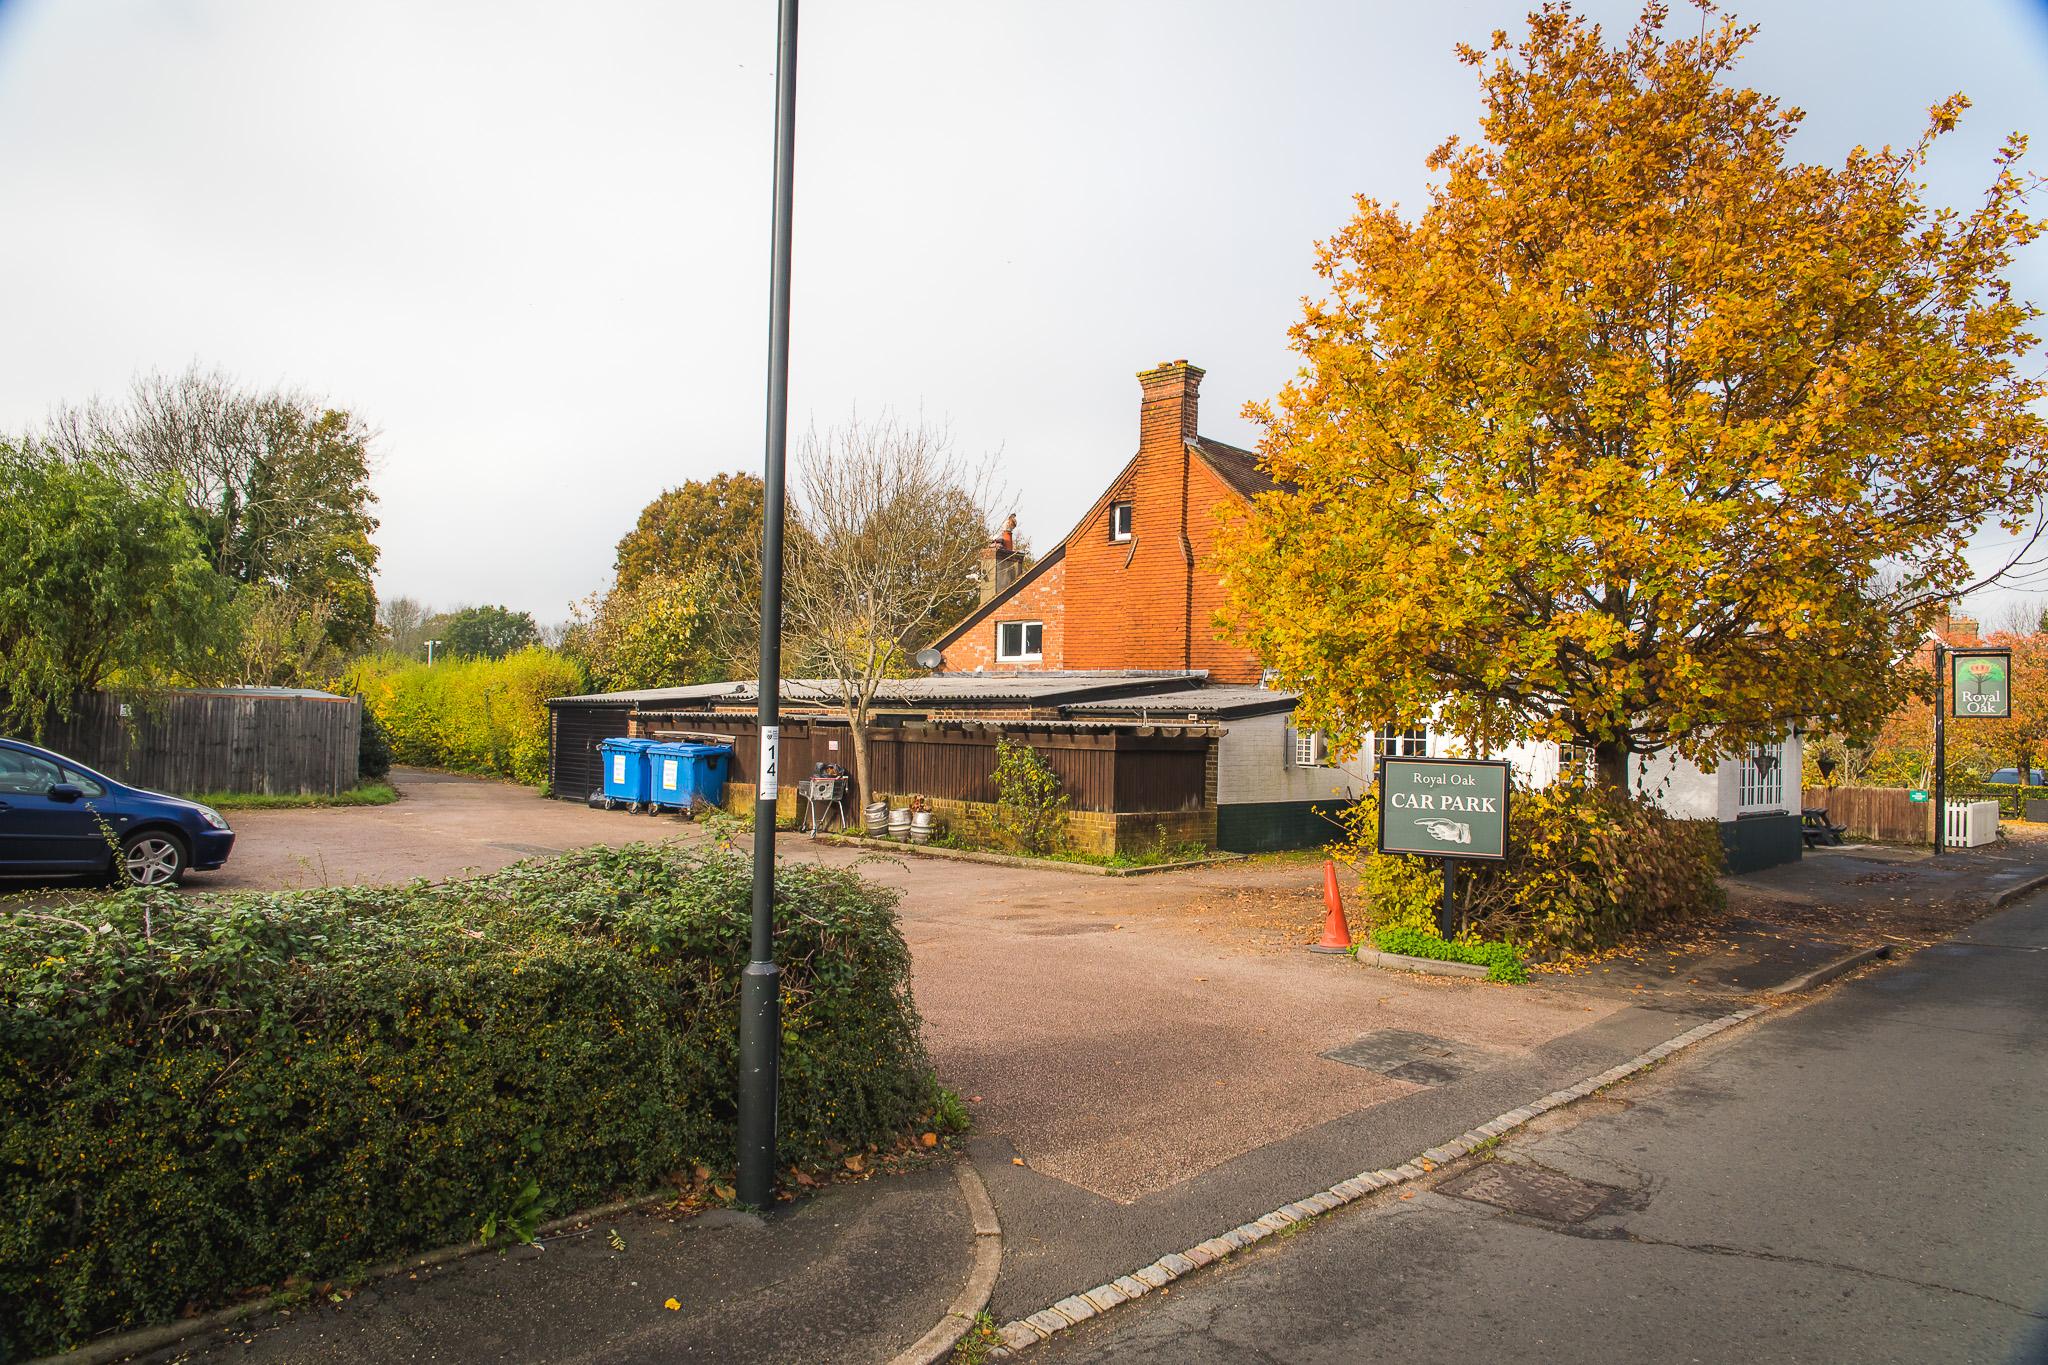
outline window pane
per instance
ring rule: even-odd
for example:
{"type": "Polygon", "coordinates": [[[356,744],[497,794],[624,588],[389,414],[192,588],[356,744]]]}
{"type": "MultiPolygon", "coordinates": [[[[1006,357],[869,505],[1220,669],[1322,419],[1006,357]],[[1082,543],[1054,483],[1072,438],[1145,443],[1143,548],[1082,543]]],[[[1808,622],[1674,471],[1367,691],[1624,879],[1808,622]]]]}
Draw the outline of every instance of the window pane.
{"type": "Polygon", "coordinates": [[[63,771],[64,780],[79,787],[86,796],[91,797],[105,796],[104,788],[99,783],[82,773],[66,768],[63,771]]]}
{"type": "Polygon", "coordinates": [[[1028,655],[1037,655],[1042,653],[1042,623],[1026,623],[1023,628],[1024,640],[1023,652],[1028,655]]]}

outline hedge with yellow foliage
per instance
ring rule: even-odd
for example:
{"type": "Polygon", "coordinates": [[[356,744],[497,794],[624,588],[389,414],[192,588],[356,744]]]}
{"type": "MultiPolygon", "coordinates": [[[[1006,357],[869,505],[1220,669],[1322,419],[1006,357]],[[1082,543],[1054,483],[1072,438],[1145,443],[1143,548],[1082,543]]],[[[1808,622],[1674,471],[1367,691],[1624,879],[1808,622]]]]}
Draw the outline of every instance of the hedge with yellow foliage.
{"type": "Polygon", "coordinates": [[[459,658],[427,664],[386,656],[359,661],[346,673],[345,688],[358,694],[387,733],[394,762],[505,777],[529,785],[545,787],[548,776],[548,718],[546,702],[550,697],[579,694],[589,689],[584,669],[572,657],[535,645],[499,659],[459,658]]]}

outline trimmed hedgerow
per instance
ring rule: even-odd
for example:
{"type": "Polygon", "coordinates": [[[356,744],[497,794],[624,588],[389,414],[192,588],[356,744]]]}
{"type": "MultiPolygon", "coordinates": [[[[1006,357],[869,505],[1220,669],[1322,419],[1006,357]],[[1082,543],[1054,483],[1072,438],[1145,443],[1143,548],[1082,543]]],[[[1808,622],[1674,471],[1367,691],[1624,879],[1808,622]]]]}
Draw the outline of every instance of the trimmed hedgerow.
{"type": "MultiPolygon", "coordinates": [[[[748,955],[749,862],[739,856],[643,846],[580,851],[463,882],[198,898],[133,890],[44,909],[0,911],[0,1360],[62,1349],[95,1332],[153,1321],[290,1277],[318,1280],[417,1248],[476,1239],[486,1226],[523,1226],[621,1193],[644,1191],[698,1162],[724,1169],[733,1161],[738,980],[748,955]]],[[[809,1163],[902,1133],[935,1098],[891,892],[845,872],[792,864],[776,872],[784,1024],[779,1148],[785,1161],[809,1163]]]]}

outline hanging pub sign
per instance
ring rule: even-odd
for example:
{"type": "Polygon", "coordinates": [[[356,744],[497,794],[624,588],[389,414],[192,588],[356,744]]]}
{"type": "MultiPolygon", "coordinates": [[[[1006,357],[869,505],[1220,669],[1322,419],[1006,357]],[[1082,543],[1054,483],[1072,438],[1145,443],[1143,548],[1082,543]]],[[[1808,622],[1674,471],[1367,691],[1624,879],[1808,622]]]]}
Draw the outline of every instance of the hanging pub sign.
{"type": "Polygon", "coordinates": [[[1504,860],[1507,852],[1508,809],[1511,786],[1508,764],[1502,761],[1388,756],[1380,759],[1379,852],[1462,860],[1504,860]]]}
{"type": "Polygon", "coordinates": [[[1956,718],[2008,718],[2011,713],[2011,651],[2007,649],[1962,649],[1949,652],[1950,714],[1956,718]]]}

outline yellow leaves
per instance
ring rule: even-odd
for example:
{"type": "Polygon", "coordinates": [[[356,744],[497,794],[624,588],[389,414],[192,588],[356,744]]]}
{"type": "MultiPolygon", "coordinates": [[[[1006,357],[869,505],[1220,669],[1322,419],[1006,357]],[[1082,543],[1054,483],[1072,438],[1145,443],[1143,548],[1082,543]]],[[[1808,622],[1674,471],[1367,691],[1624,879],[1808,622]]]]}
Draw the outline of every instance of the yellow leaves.
{"type": "Polygon", "coordinates": [[[667,1310],[673,1312],[680,1311],[682,1304],[674,1297],[669,1297],[663,1301],[662,1307],[667,1310]]]}
{"type": "MultiPolygon", "coordinates": [[[[1838,168],[1794,164],[1787,150],[1798,112],[1722,82],[1751,32],[1728,24],[1671,44],[1642,24],[1613,48],[1568,10],[1534,15],[1518,49],[1481,71],[1485,140],[1437,154],[1452,173],[1413,223],[1368,199],[1318,255],[1330,296],[1310,304],[1293,335],[1304,373],[1258,412],[1269,466],[1299,489],[1262,497],[1221,553],[1230,627],[1305,698],[1302,714],[1348,741],[1374,720],[1442,703],[1438,726],[1498,744],[1567,709],[1698,759],[1815,707],[1849,723],[1874,723],[1898,694],[1894,660],[1919,627],[1900,603],[1941,595],[1970,573],[1962,548],[1982,521],[2010,522],[2048,487],[2042,380],[2015,368],[2032,311],[2010,303],[2003,272],[2015,245],[2037,234],[2005,159],[1983,209],[1964,216],[1928,210],[1911,176],[1924,153],[1856,153],[1838,168]],[[1916,580],[1888,593],[1873,587],[1882,568],[1910,563],[1916,580]]],[[[1938,134],[1964,106],[1955,100],[1935,110],[1938,134]]]]}

